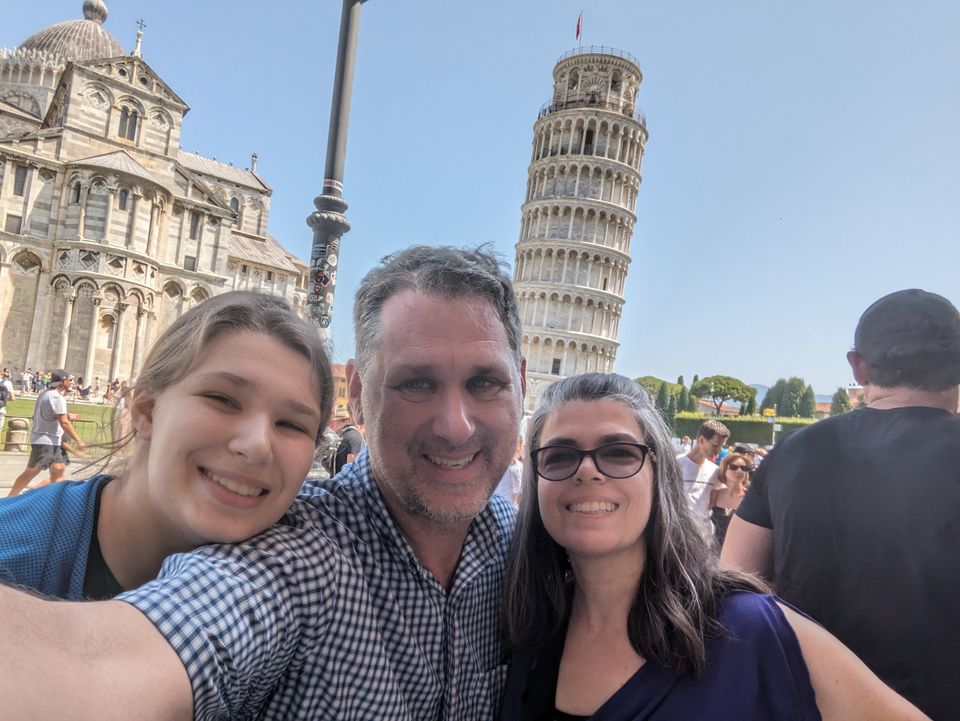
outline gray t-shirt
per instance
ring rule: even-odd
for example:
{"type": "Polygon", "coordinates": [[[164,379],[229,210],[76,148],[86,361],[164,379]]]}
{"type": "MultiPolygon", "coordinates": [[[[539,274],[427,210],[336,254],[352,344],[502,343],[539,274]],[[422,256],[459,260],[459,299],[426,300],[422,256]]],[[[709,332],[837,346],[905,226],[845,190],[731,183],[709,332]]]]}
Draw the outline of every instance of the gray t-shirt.
{"type": "Polygon", "coordinates": [[[60,446],[63,434],[63,430],[59,421],[59,416],[67,413],[67,406],[65,398],[55,389],[48,389],[41,394],[37,400],[33,418],[33,423],[31,439],[31,444],[60,446]]]}

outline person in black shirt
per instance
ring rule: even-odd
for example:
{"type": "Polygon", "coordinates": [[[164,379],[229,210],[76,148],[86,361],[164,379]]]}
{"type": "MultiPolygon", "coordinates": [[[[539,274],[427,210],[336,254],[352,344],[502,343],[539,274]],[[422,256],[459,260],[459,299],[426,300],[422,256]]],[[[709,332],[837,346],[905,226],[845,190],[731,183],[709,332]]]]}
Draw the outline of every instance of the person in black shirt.
{"type": "Polygon", "coordinates": [[[868,406],[814,424],[783,439],[760,466],[729,528],[721,559],[726,566],[760,573],[773,582],[779,595],[816,619],[857,654],[883,680],[934,719],[960,719],[960,631],[956,611],[960,597],[960,419],[957,415],[960,379],[960,315],[948,299],[920,290],[904,290],[881,298],[865,311],[856,329],[854,349],[847,354],[856,381],[863,386],[868,406]]]}

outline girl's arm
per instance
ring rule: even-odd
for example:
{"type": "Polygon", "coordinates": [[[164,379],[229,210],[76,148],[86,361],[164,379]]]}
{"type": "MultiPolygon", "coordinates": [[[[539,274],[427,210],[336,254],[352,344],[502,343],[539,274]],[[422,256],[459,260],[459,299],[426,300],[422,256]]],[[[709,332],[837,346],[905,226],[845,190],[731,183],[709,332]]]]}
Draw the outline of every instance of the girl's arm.
{"type": "Polygon", "coordinates": [[[824,721],[931,721],[921,711],[882,682],[862,661],[829,632],[785,605],[779,604],[792,628],[797,635],[815,693],[817,705],[824,721]]]}

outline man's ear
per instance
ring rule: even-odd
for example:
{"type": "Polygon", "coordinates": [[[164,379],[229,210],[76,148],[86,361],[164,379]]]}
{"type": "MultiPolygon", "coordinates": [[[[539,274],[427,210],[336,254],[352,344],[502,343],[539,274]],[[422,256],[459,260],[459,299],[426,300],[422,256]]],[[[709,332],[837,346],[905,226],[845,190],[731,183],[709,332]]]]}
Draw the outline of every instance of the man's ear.
{"type": "Polygon", "coordinates": [[[142,388],[134,391],[131,395],[131,399],[128,405],[132,426],[140,439],[149,441],[152,435],[153,419],[157,397],[150,389],[142,388]]]}
{"type": "Polygon", "coordinates": [[[362,401],[362,381],[360,372],[354,359],[350,359],[347,363],[345,368],[347,383],[348,400],[352,419],[359,425],[364,425],[365,421],[363,416],[362,401]]]}
{"type": "Polygon", "coordinates": [[[847,353],[846,357],[851,367],[855,381],[861,386],[865,386],[870,383],[869,370],[869,364],[858,351],[852,350],[847,353]]]}

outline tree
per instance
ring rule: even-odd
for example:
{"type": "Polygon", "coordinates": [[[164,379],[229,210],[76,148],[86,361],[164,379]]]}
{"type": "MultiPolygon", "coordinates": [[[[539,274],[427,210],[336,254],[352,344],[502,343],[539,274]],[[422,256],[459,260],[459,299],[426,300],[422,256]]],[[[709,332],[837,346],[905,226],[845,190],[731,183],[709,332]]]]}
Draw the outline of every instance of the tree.
{"type": "Polygon", "coordinates": [[[801,402],[808,386],[802,378],[792,377],[788,379],[780,378],[768,391],[761,404],[761,408],[774,408],[779,417],[793,417],[799,414],[801,402]]]}
{"type": "Polygon", "coordinates": [[[670,395],[667,405],[666,412],[666,420],[671,429],[675,429],[675,418],[677,411],[676,396],[670,395]]]}
{"type": "Polygon", "coordinates": [[[677,380],[676,384],[682,387],[685,387],[684,376],[680,375],[677,380]]]}
{"type": "Polygon", "coordinates": [[[664,413],[667,409],[668,403],[671,396],[668,390],[666,382],[661,383],[656,396],[656,407],[664,413]]]}
{"type": "Polygon", "coordinates": [[[658,395],[660,387],[663,383],[666,383],[668,392],[672,394],[676,394],[680,392],[680,387],[664,380],[651,375],[646,375],[634,379],[634,382],[638,384],[646,390],[652,399],[658,395]]]}
{"type": "Polygon", "coordinates": [[[699,412],[699,401],[697,397],[692,393],[688,393],[688,401],[686,409],[689,412],[699,412]]]}
{"type": "Polygon", "coordinates": [[[678,412],[689,411],[689,403],[690,397],[689,392],[685,386],[682,386],[680,392],[677,397],[676,406],[678,412]]]}
{"type": "Polygon", "coordinates": [[[756,391],[737,378],[721,375],[715,375],[696,381],[691,388],[691,395],[700,398],[709,398],[714,404],[719,416],[723,403],[729,400],[735,400],[745,404],[751,397],[755,397],[756,391]]]}
{"type": "Polygon", "coordinates": [[[691,386],[691,390],[693,386],[699,382],[699,378],[698,374],[693,375],[693,380],[691,386]]]}
{"type": "Polygon", "coordinates": [[[748,401],[746,405],[746,412],[742,415],[752,416],[756,414],[757,411],[756,396],[755,393],[748,401]]]}
{"type": "Polygon", "coordinates": [[[807,385],[802,396],[798,404],[798,411],[797,415],[804,418],[814,418],[816,415],[816,399],[814,391],[811,385],[807,385]]]}
{"type": "Polygon", "coordinates": [[[849,396],[846,390],[842,387],[837,389],[831,400],[831,406],[830,415],[832,416],[841,414],[851,410],[851,405],[849,396]]]}

